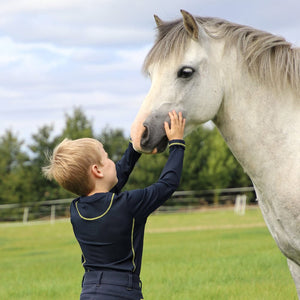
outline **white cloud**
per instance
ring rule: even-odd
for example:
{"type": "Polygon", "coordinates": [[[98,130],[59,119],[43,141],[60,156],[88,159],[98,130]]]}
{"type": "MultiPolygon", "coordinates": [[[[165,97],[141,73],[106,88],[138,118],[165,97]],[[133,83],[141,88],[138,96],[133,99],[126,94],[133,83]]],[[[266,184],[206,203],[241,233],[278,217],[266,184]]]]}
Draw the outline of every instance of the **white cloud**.
{"type": "Polygon", "coordinates": [[[43,125],[54,122],[57,132],[63,125],[65,113],[70,113],[74,106],[80,106],[93,120],[98,132],[105,123],[115,127],[122,127],[128,131],[143,98],[147,93],[150,83],[141,73],[142,62],[153,42],[155,33],[153,14],[157,14],[165,21],[180,17],[180,9],[185,9],[196,15],[219,17],[284,36],[289,41],[299,46],[300,42],[299,38],[300,20],[298,16],[300,5],[298,0],[237,1],[233,0],[154,0],[150,1],[136,0],[53,0],[49,1],[33,0],[12,0],[8,1],[0,1],[0,70],[0,136],[7,127],[16,130],[21,137],[28,137],[43,125]]]}

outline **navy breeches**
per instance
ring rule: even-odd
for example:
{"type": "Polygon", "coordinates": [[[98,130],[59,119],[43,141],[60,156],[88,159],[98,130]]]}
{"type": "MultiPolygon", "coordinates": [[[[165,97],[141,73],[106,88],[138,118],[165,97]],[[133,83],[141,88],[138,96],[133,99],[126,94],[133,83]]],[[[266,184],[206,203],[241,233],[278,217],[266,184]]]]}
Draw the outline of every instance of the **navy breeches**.
{"type": "Polygon", "coordinates": [[[82,290],[80,300],[118,300],[122,299],[135,300],[139,300],[143,299],[141,288],[141,283],[138,276],[134,274],[126,272],[108,271],[89,271],[85,272],[82,285],[82,290]]]}

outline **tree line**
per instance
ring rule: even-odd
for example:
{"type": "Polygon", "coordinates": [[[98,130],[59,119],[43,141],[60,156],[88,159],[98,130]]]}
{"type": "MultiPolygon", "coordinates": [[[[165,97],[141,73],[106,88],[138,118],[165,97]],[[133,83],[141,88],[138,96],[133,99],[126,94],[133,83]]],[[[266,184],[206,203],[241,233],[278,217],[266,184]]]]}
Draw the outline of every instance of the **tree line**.
{"type": "MultiPolygon", "coordinates": [[[[65,138],[74,139],[85,137],[96,138],[101,142],[112,160],[118,161],[128,146],[129,137],[125,136],[123,129],[113,129],[107,126],[98,134],[94,132],[91,119],[90,121],[81,108],[75,108],[70,114],[66,114],[64,127],[60,135],[54,135],[54,125],[44,125],[33,134],[31,144],[27,145],[11,130],[6,130],[0,138],[0,204],[13,203],[22,203],[76,197],[58,186],[54,181],[49,181],[42,176],[41,168],[47,164],[47,153],[51,153],[56,145],[65,138]]],[[[250,186],[252,182],[233,156],[216,128],[211,129],[201,126],[186,138],[186,147],[182,177],[179,190],[196,190],[222,188],[250,186]]],[[[151,184],[157,180],[168,157],[168,150],[160,154],[152,155],[142,155],[124,189],[131,189],[142,188],[151,184]]]]}

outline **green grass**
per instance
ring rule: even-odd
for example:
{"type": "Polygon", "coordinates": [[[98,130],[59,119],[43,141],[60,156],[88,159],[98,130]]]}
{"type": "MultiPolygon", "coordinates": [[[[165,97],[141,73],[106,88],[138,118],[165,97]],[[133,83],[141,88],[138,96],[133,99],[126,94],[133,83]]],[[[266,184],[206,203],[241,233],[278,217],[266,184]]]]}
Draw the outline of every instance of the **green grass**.
{"type": "MultiPolygon", "coordinates": [[[[277,248],[267,229],[263,224],[263,220],[258,209],[247,210],[246,216],[236,216],[232,210],[212,210],[188,213],[156,215],[150,217],[146,229],[142,273],[143,291],[146,300],[173,299],[183,300],[196,299],[244,299],[273,299],[297,299],[295,288],[284,257],[277,248]]],[[[81,280],[83,273],[80,261],[80,250],[75,239],[69,222],[58,222],[54,224],[45,223],[32,225],[0,225],[0,251],[1,255],[0,272],[1,276],[0,299],[60,299],[64,300],[73,299],[79,299],[81,280]]]]}

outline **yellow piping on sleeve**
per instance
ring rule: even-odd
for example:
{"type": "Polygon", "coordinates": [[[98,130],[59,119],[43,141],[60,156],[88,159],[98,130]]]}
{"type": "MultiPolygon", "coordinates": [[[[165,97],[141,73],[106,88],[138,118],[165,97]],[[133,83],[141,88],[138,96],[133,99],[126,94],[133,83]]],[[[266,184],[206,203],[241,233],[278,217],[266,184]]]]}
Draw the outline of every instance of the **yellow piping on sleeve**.
{"type": "Polygon", "coordinates": [[[134,236],[133,238],[134,233],[135,219],[133,218],[132,226],[131,237],[131,242],[132,252],[133,258],[132,256],[133,271],[132,271],[133,273],[136,269],[135,260],[135,256],[134,243],[133,245],[134,236]]]}
{"type": "Polygon", "coordinates": [[[184,149],[186,145],[183,143],[175,143],[177,142],[169,144],[169,147],[176,145],[179,145],[184,147],[184,149]]]}
{"type": "Polygon", "coordinates": [[[82,264],[83,266],[86,262],[86,260],[84,254],[82,252],[82,264]]]}

